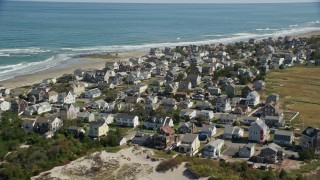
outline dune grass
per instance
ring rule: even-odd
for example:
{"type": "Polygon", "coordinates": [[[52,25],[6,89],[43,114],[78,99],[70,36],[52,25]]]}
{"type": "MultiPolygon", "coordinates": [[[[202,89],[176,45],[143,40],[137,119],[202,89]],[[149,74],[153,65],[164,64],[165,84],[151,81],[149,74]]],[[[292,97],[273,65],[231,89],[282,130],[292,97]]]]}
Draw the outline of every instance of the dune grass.
{"type": "Polygon", "coordinates": [[[264,96],[266,96],[271,93],[277,93],[280,95],[280,99],[281,105],[284,110],[289,110],[296,111],[300,112],[300,116],[298,122],[302,124],[303,122],[305,126],[311,125],[315,126],[320,127],[320,117],[319,119],[320,111],[320,67],[295,66],[287,69],[268,72],[266,79],[267,87],[264,96]]]}

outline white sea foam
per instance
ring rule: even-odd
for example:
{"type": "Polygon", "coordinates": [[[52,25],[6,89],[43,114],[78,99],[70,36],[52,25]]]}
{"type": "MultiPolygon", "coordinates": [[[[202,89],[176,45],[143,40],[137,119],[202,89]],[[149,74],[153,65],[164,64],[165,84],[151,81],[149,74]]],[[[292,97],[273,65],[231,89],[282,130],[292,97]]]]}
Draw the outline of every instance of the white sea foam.
{"type": "Polygon", "coordinates": [[[293,25],[289,25],[289,27],[298,27],[300,25],[295,24],[293,25]]]}
{"type": "Polygon", "coordinates": [[[44,50],[40,48],[31,47],[29,48],[14,48],[4,49],[0,49],[0,54],[2,54],[17,55],[22,54],[37,54],[41,53],[50,52],[50,50],[44,50]]]}
{"type": "Polygon", "coordinates": [[[1,81],[13,78],[14,77],[28,74],[32,74],[38,72],[43,71],[50,68],[55,66],[66,60],[70,59],[70,56],[65,54],[59,54],[61,55],[53,56],[43,61],[37,62],[25,62],[17,64],[11,65],[1,66],[0,69],[0,81],[1,81]]]}
{"type": "Polygon", "coordinates": [[[279,29],[271,28],[265,28],[263,29],[255,29],[258,31],[275,31],[279,29]]]}
{"type": "MultiPolygon", "coordinates": [[[[149,48],[156,47],[162,48],[165,47],[172,47],[185,45],[196,44],[207,44],[224,43],[237,42],[235,41],[247,40],[251,38],[262,39],[262,38],[273,37],[277,37],[287,35],[294,35],[313,31],[320,30],[320,28],[312,27],[302,27],[304,28],[286,29],[282,29],[275,32],[265,33],[264,34],[258,33],[237,33],[229,35],[223,35],[226,37],[215,39],[211,39],[199,41],[190,41],[178,42],[156,43],[152,44],[132,45],[124,45],[102,46],[91,47],[75,48],[67,48],[71,51],[75,53],[87,53],[114,52],[121,52],[141,50],[148,50],[149,48]]],[[[62,49],[66,50],[66,48],[62,49]]]]}
{"type": "Polygon", "coordinates": [[[320,22],[320,21],[316,20],[318,21],[307,22],[310,24],[319,24],[320,22]]]}
{"type": "Polygon", "coordinates": [[[203,35],[203,37],[222,37],[226,35],[217,34],[214,34],[212,35],[203,35]]]}
{"type": "Polygon", "coordinates": [[[0,53],[0,57],[6,57],[10,56],[10,54],[0,53]]]}

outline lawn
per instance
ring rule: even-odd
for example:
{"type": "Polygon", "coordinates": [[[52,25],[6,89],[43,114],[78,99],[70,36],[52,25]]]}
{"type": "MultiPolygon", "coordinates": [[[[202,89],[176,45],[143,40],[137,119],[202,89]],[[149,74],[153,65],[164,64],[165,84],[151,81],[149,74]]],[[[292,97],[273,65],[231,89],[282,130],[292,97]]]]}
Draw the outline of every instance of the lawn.
{"type": "Polygon", "coordinates": [[[299,118],[296,122],[300,122],[300,125],[304,123],[305,126],[310,125],[320,127],[320,120],[319,115],[320,111],[320,68],[318,67],[296,66],[282,70],[272,71],[267,73],[266,82],[267,85],[265,93],[264,92],[263,97],[265,97],[269,94],[274,93],[278,93],[280,96],[281,107],[285,110],[289,110],[301,112],[299,118]]]}

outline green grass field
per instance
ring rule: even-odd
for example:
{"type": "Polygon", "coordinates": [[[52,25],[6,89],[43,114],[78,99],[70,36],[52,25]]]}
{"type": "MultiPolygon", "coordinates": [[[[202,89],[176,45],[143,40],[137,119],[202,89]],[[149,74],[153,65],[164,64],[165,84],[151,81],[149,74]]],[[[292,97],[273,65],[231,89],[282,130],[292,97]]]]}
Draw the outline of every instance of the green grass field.
{"type": "Polygon", "coordinates": [[[266,90],[263,96],[265,97],[271,93],[278,93],[280,96],[281,107],[285,110],[289,110],[296,111],[300,112],[300,116],[293,123],[302,125],[304,123],[305,126],[311,125],[315,126],[320,127],[320,67],[295,66],[284,70],[280,70],[269,72],[267,73],[266,82],[266,90]]]}

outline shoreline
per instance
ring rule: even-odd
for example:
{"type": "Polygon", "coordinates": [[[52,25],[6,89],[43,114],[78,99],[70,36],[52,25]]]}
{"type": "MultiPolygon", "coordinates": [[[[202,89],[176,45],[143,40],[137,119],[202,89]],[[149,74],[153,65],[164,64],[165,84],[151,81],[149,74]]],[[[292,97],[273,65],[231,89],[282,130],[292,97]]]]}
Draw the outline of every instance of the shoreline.
{"type": "MultiPolygon", "coordinates": [[[[118,60],[118,59],[109,59],[87,58],[72,58],[72,59],[60,65],[56,66],[53,67],[43,71],[36,72],[36,73],[13,77],[13,78],[2,81],[0,81],[0,85],[4,87],[13,89],[16,88],[42,82],[44,79],[51,78],[57,78],[62,76],[65,74],[69,74],[74,72],[74,70],[79,69],[94,69],[98,68],[99,69],[104,67],[106,62],[108,61],[110,62],[114,62],[118,60]]],[[[118,54],[118,56],[119,60],[128,60],[132,57],[136,57],[136,56],[140,57],[146,54],[142,51],[127,51],[129,52],[117,53],[109,53],[112,54],[118,54]]]]}
{"type": "MultiPolygon", "coordinates": [[[[24,86],[30,85],[41,82],[45,79],[50,78],[57,78],[63,76],[64,74],[68,74],[72,73],[77,69],[102,69],[107,61],[112,62],[118,61],[115,59],[110,59],[88,58],[76,57],[64,63],[57,66],[52,67],[48,69],[31,74],[27,74],[22,76],[17,76],[6,80],[0,81],[0,85],[4,87],[13,89],[24,86]]],[[[111,57],[118,53],[119,60],[128,60],[132,57],[141,57],[147,54],[147,52],[142,50],[137,50],[135,51],[129,51],[117,53],[109,53],[111,57]]],[[[314,31],[306,32],[302,33],[289,35],[295,38],[309,38],[313,36],[320,36],[320,30],[316,30],[314,31]]],[[[286,36],[285,35],[281,36],[273,37],[274,38],[286,36]]],[[[98,56],[104,53],[97,53],[98,56]]]]}

